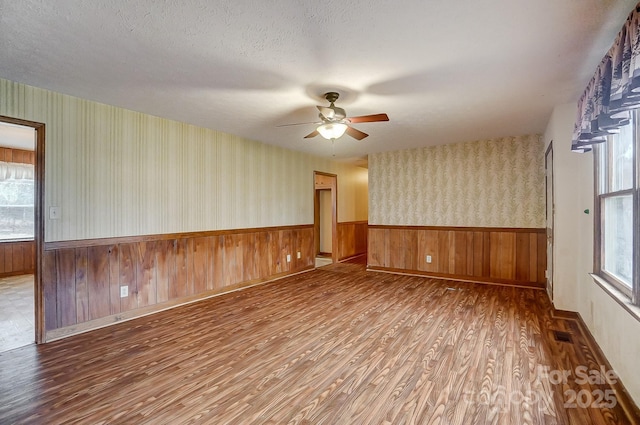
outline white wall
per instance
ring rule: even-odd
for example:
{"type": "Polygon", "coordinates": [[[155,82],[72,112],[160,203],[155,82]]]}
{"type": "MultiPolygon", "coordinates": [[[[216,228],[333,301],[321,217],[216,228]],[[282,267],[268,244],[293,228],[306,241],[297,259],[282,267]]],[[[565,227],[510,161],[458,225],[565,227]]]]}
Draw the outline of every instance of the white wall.
{"type": "Polygon", "coordinates": [[[367,220],[367,190],[366,169],[268,145],[212,130],[152,116],[0,79],[0,114],[46,124],[45,213],[51,205],[61,207],[61,219],[45,221],[45,241],[53,241],[167,233],[306,224],[313,224],[313,170],[338,174],[338,221],[367,220]]]}
{"type": "Polygon", "coordinates": [[[636,403],[640,405],[640,373],[638,363],[640,356],[640,322],[634,318],[598,286],[589,275],[593,270],[593,243],[594,233],[593,212],[594,188],[593,157],[591,153],[581,154],[570,152],[572,131],[577,109],[575,104],[558,105],[554,110],[543,138],[546,145],[553,139],[554,161],[554,193],[555,201],[554,224],[554,306],[559,309],[579,312],[594,337],[636,403]],[[583,211],[588,208],[591,213],[587,215],[583,211]]]}

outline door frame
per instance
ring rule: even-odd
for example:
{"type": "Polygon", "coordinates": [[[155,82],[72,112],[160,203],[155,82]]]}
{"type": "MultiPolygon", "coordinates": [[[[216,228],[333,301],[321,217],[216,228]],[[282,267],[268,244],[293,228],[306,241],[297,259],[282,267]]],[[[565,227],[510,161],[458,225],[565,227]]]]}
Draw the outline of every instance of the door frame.
{"type": "Polygon", "coordinates": [[[45,342],[45,315],[44,294],[42,278],[42,264],[44,244],[44,213],[43,215],[45,186],[44,182],[45,160],[45,124],[37,122],[26,120],[0,115],[0,122],[34,128],[35,132],[35,168],[34,220],[35,224],[34,234],[35,248],[35,264],[34,279],[35,341],[37,345],[45,342]]]}
{"type": "Polygon", "coordinates": [[[546,290],[551,301],[553,304],[553,277],[554,237],[554,221],[555,211],[554,194],[553,151],[553,140],[551,140],[545,154],[545,212],[546,224],[545,222],[547,266],[545,271],[546,277],[546,290]],[[548,216],[551,211],[551,217],[548,216]],[[549,200],[549,193],[551,198],[549,200]]]}
{"type": "Polygon", "coordinates": [[[332,223],[331,227],[332,239],[332,263],[338,262],[338,248],[337,225],[337,175],[319,171],[314,171],[314,239],[315,255],[319,254],[320,236],[320,190],[331,190],[332,223]]]}

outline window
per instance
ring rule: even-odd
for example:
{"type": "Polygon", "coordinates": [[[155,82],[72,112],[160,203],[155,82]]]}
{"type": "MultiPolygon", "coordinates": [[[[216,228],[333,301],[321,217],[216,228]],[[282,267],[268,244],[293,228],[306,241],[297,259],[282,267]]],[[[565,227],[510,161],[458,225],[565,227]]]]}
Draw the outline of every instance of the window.
{"type": "Polygon", "coordinates": [[[619,134],[609,136],[606,142],[595,146],[596,170],[596,190],[595,211],[596,215],[595,272],[630,298],[635,305],[639,304],[638,271],[634,263],[634,256],[639,254],[634,247],[635,242],[640,240],[638,198],[639,194],[638,173],[638,153],[639,145],[638,116],[634,113],[629,124],[620,128],[619,134]]]}
{"type": "Polygon", "coordinates": [[[34,192],[35,190],[33,165],[0,162],[0,241],[27,239],[33,239],[35,226],[34,223],[34,192]]]}

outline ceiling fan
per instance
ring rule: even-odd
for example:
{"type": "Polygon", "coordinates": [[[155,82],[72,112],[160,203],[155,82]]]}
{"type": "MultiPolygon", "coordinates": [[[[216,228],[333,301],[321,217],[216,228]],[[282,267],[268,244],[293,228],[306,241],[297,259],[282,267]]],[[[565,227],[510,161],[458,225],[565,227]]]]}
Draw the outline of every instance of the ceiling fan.
{"type": "Polygon", "coordinates": [[[346,134],[360,141],[369,135],[354,128],[350,124],[359,123],[390,121],[386,113],[375,114],[355,117],[347,117],[345,110],[333,104],[339,97],[339,93],[335,92],[327,92],[323,97],[331,104],[327,107],[318,105],[319,117],[322,121],[280,125],[277,127],[314,124],[319,126],[314,130],[303,138],[312,138],[320,135],[326,139],[334,140],[340,137],[346,133],[346,134]]]}

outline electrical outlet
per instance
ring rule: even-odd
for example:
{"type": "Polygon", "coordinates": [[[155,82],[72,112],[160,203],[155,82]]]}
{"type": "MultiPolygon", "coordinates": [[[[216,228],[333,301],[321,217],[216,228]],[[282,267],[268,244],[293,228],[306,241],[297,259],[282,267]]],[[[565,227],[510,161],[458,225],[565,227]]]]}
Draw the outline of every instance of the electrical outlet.
{"type": "Polygon", "coordinates": [[[297,253],[297,259],[301,259],[301,253],[299,250],[297,253]]]}
{"type": "Polygon", "coordinates": [[[427,255],[426,258],[426,263],[432,263],[432,257],[431,255],[427,255]]]}
{"type": "Polygon", "coordinates": [[[291,255],[289,254],[287,254],[286,259],[288,263],[291,262],[291,255]]]}
{"type": "Polygon", "coordinates": [[[121,298],[126,297],[128,297],[128,286],[121,286],[120,289],[120,296],[121,298]]]}

